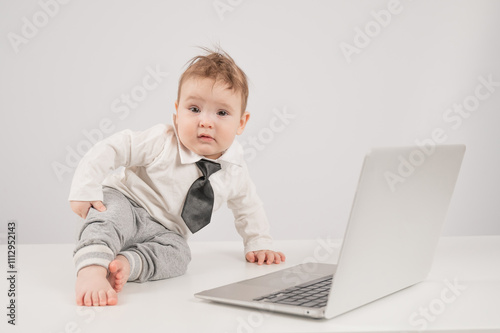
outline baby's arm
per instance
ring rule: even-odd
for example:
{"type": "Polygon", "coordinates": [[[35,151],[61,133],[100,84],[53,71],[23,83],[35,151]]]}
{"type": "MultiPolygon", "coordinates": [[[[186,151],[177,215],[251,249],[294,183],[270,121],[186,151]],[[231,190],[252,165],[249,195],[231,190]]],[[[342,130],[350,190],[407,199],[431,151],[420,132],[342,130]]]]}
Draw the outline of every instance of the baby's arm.
{"type": "Polygon", "coordinates": [[[153,162],[163,148],[165,143],[166,127],[163,125],[158,125],[144,131],[138,132],[127,130],[116,133],[93,146],[85,155],[80,162],[75,172],[72,183],[69,197],[71,209],[78,215],[82,217],[86,216],[90,208],[93,207],[100,211],[106,210],[101,200],[103,200],[102,183],[111,171],[115,170],[119,167],[145,166],[153,162]]]}
{"type": "MultiPolygon", "coordinates": [[[[269,223],[261,201],[256,192],[255,186],[248,175],[249,174],[245,163],[241,169],[237,169],[234,174],[239,176],[233,180],[237,182],[235,186],[236,191],[230,197],[227,203],[229,208],[232,210],[235,218],[235,225],[238,232],[243,238],[245,249],[245,259],[249,262],[261,265],[264,263],[271,264],[273,263],[278,264],[285,261],[285,256],[282,252],[271,250],[272,246],[272,238],[269,233],[269,223]]],[[[238,168],[238,166],[232,166],[238,168]]]]}

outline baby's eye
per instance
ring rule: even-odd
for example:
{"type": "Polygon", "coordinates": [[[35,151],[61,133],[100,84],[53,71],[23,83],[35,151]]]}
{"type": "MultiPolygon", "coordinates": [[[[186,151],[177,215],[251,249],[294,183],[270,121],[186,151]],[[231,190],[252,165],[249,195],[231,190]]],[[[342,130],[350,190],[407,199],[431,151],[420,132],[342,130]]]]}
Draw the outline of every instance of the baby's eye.
{"type": "Polygon", "coordinates": [[[220,116],[227,116],[229,113],[228,112],[224,110],[219,110],[217,114],[220,116]]]}
{"type": "Polygon", "coordinates": [[[195,113],[196,113],[200,112],[199,108],[194,106],[192,107],[190,107],[189,110],[195,113]]]}

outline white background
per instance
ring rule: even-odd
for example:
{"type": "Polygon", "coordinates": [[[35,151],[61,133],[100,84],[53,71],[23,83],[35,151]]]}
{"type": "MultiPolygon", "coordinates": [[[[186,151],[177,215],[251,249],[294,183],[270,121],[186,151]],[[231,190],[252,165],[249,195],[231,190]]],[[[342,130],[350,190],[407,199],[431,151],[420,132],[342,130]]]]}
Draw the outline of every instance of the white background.
{"type": "MultiPolygon", "coordinates": [[[[160,122],[171,122],[179,77],[187,61],[201,52],[196,46],[221,45],[247,74],[250,80],[249,110],[251,119],[245,133],[237,139],[245,145],[250,169],[271,221],[273,236],[278,239],[299,239],[325,237],[341,238],[346,224],[363,156],[372,146],[407,145],[430,138],[434,129],[441,128],[446,134],[446,143],[465,143],[467,151],[444,231],[444,235],[469,235],[500,234],[500,130],[500,85],[467,116],[447,122],[442,118],[453,105],[472,100],[481,77],[500,83],[500,1],[401,1],[393,8],[388,1],[248,1],[232,0],[210,1],[78,1],[61,4],[54,1],[2,0],[0,6],[0,64],[1,157],[0,233],[5,234],[7,220],[18,220],[18,238],[21,243],[73,243],[79,219],[70,209],[67,198],[74,168],[67,161],[71,151],[82,150],[88,144],[84,132],[94,133],[103,119],[107,119],[114,132],[124,129],[142,130],[160,122]],[[148,68],[169,74],[127,114],[114,112],[121,96],[139,92],[148,68]],[[359,50],[347,58],[340,46],[357,44],[359,50]],[[387,20],[384,24],[377,23],[374,12],[387,20]],[[54,171],[54,165],[65,166],[64,173],[54,171]],[[366,30],[373,36],[363,38],[359,31],[366,30]],[[398,13],[387,17],[388,6],[398,13]],[[289,114],[285,122],[276,114],[289,114]]],[[[216,212],[212,224],[192,238],[200,240],[239,240],[232,223],[232,214],[226,207],[216,212]]]]}

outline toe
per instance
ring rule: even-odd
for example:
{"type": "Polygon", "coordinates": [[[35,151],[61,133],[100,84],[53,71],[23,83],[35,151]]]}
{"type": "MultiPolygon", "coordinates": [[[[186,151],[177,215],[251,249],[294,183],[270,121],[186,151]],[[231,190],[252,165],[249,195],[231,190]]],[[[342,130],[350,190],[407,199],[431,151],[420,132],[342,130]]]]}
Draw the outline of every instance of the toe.
{"type": "Polygon", "coordinates": [[[117,280],[115,284],[115,290],[117,291],[121,291],[123,287],[123,283],[122,285],[121,281],[117,280]]]}
{"type": "Polygon", "coordinates": [[[99,304],[99,293],[98,291],[94,291],[93,293],[92,291],[92,305],[94,306],[98,306],[99,304]]]}
{"type": "Polygon", "coordinates": [[[82,306],[84,303],[84,294],[79,293],[79,294],[76,295],[76,303],[78,306],[82,306]]]}
{"type": "Polygon", "coordinates": [[[116,305],[118,300],[117,297],[116,292],[115,292],[112,290],[111,290],[107,292],[107,304],[110,305],[116,305]]]}
{"type": "Polygon", "coordinates": [[[122,275],[120,279],[118,280],[118,284],[122,286],[124,286],[125,285],[127,281],[125,277],[125,276],[122,275]]]}
{"type": "Polygon", "coordinates": [[[115,273],[118,269],[117,260],[113,260],[109,265],[108,267],[110,272],[113,273],[115,273]]]}
{"type": "Polygon", "coordinates": [[[92,306],[91,292],[87,292],[86,294],[85,292],[84,298],[84,302],[85,306],[92,306]]]}
{"type": "Polygon", "coordinates": [[[99,299],[99,305],[102,306],[106,306],[107,304],[107,299],[106,292],[104,290],[100,290],[98,293],[99,299]]]}

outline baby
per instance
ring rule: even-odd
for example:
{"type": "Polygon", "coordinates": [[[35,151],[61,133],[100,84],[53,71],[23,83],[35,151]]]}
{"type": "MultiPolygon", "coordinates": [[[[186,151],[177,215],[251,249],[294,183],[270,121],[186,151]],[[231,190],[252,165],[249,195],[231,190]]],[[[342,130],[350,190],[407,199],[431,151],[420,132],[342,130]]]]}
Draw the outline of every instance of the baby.
{"type": "Polygon", "coordinates": [[[98,306],[117,305],[117,295],[128,281],[142,282],[168,278],[185,274],[191,255],[186,239],[209,223],[212,212],[225,203],[233,211],[236,229],[243,239],[246,261],[259,264],[278,264],[286,259],[283,253],[270,250],[272,245],[267,218],[243,159],[243,148],[233,139],[243,133],[250,116],[246,111],[248,88],[246,76],[227,53],[207,50],[208,54],[194,57],[180,79],[172,125],[159,124],[141,132],[127,130],[117,133],[98,143],[84,156],[75,172],[69,197],[71,209],[85,221],[80,231],[74,253],[74,260],[77,271],[76,300],[77,305],[98,306]]]}

